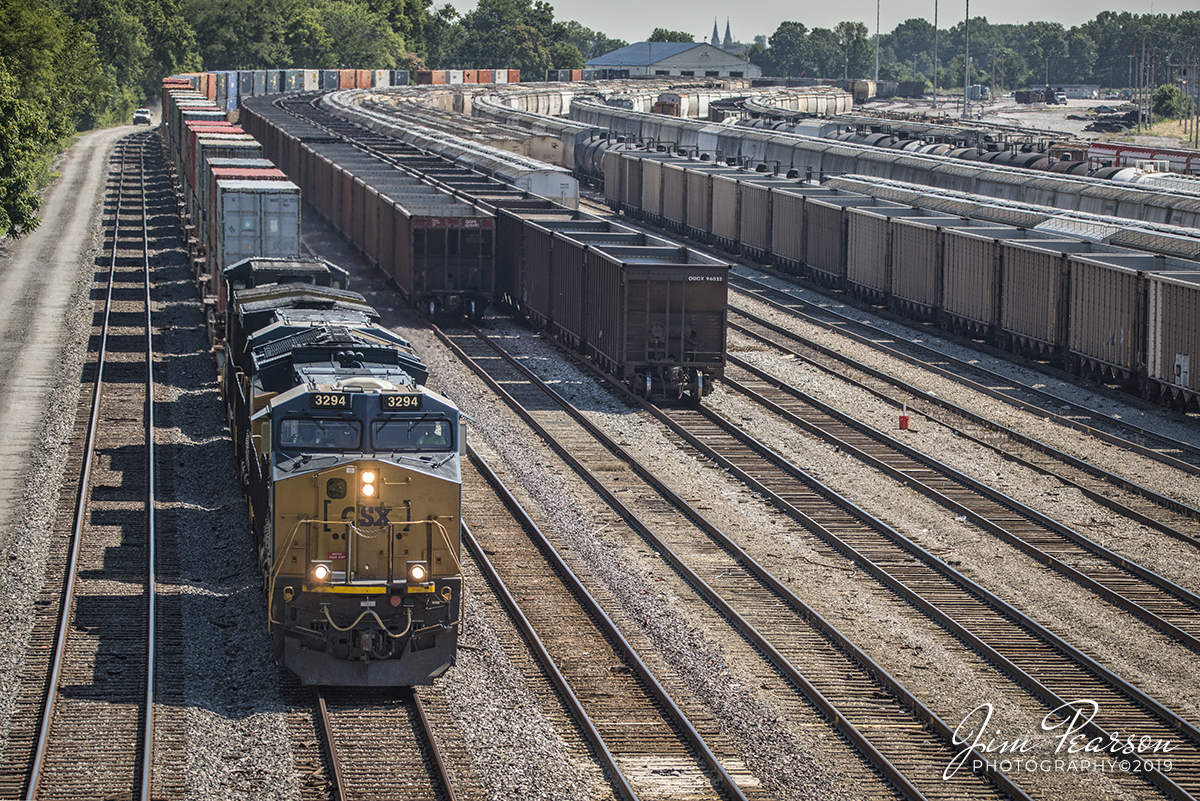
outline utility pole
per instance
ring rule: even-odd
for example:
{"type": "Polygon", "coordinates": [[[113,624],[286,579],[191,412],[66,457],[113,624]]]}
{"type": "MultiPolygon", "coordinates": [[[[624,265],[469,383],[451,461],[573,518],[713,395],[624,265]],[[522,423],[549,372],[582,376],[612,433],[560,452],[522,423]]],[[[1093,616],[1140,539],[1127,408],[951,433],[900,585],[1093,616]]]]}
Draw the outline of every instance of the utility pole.
{"type": "Polygon", "coordinates": [[[874,79],[878,84],[879,76],[879,49],[880,43],[879,39],[880,35],[880,4],[881,0],[877,0],[877,26],[875,36],[875,58],[874,79]]]}
{"type": "Polygon", "coordinates": [[[933,109],[937,110],[938,80],[938,48],[937,44],[938,34],[938,0],[934,0],[935,5],[934,24],[935,31],[934,36],[933,80],[934,95],[933,102],[933,109]]]}
{"type": "Polygon", "coordinates": [[[999,89],[996,83],[996,70],[995,49],[995,45],[993,44],[990,57],[992,78],[991,76],[991,87],[993,102],[999,94],[999,89]]]}
{"type": "Polygon", "coordinates": [[[965,7],[966,7],[964,28],[965,40],[964,88],[963,103],[963,116],[966,117],[968,112],[967,89],[969,85],[970,69],[969,40],[969,0],[965,0],[965,7]]]}

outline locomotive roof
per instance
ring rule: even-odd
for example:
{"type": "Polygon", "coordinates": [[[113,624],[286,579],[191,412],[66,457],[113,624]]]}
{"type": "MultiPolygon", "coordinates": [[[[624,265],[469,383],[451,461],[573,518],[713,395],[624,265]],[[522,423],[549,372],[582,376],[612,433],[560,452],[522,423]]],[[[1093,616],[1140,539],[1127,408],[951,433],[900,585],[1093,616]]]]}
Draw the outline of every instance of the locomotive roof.
{"type": "Polygon", "coordinates": [[[341,326],[322,326],[298,331],[255,347],[252,354],[254,382],[260,391],[279,392],[296,385],[318,380],[329,383],[365,370],[367,375],[381,369],[390,374],[394,372],[401,383],[412,384],[423,383],[428,380],[428,371],[416,355],[370,329],[352,329],[341,326]]]}
{"type": "Polygon", "coordinates": [[[343,288],[348,287],[349,275],[347,271],[323,259],[311,258],[288,259],[284,258],[265,258],[253,257],[236,262],[223,270],[225,281],[243,281],[247,288],[260,287],[271,284],[305,282],[322,286],[329,286],[336,279],[343,288]]]}

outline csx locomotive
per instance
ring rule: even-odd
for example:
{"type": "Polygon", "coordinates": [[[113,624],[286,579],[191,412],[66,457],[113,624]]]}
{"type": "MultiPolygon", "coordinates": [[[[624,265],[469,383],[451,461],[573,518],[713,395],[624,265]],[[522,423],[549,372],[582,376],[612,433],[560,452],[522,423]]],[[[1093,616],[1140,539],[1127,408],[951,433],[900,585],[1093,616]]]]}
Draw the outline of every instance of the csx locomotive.
{"type": "Polygon", "coordinates": [[[223,271],[228,299],[222,385],[247,492],[276,657],[306,684],[353,686],[397,686],[429,683],[453,664],[461,613],[460,525],[462,440],[457,409],[450,400],[422,386],[429,375],[409,343],[376,323],[377,315],[359,294],[344,289],[344,274],[321,261],[249,259],[223,271]]]}

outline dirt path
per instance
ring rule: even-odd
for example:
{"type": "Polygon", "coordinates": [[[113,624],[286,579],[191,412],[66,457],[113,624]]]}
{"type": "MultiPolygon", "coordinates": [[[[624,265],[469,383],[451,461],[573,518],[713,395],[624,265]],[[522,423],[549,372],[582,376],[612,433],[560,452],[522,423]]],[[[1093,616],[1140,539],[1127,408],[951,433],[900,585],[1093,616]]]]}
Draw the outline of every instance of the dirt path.
{"type": "Polygon", "coordinates": [[[0,248],[0,533],[0,543],[7,547],[12,530],[26,517],[26,486],[39,453],[55,443],[44,428],[53,406],[71,402],[60,390],[70,387],[70,376],[63,376],[63,365],[72,360],[68,348],[79,348],[70,333],[91,321],[78,306],[90,278],[100,242],[98,229],[110,151],[118,139],[135,131],[130,125],[86,134],[59,160],[60,177],[45,191],[41,226],[20,240],[5,240],[0,248]]]}

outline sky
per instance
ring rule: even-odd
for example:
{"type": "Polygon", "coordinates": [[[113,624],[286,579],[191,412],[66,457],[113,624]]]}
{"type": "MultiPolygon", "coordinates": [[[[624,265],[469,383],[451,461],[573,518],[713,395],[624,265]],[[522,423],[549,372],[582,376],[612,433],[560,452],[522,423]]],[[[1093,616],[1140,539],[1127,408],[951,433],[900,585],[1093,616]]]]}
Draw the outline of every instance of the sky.
{"type": "MultiPolygon", "coordinates": [[[[799,21],[809,28],[831,28],[842,20],[862,21],[873,35],[876,25],[877,0],[838,0],[834,2],[783,3],[764,0],[741,0],[735,3],[724,0],[661,0],[649,3],[639,0],[549,0],[559,20],[573,19],[589,28],[629,42],[644,41],[655,27],[692,33],[698,41],[710,39],[714,16],[723,37],[728,17],[734,39],[750,44],[756,35],[771,35],[783,20],[799,21]]],[[[989,22],[1021,24],[1037,20],[1060,22],[1067,28],[1087,22],[1103,10],[1172,14],[1187,10],[1200,11],[1200,0],[1125,0],[1119,3],[1108,0],[1060,0],[1048,3],[1043,0],[1008,0],[992,3],[976,0],[970,6],[971,17],[985,16],[989,22]]],[[[922,17],[933,23],[935,0],[878,0],[880,33],[887,33],[909,18],[922,17]]],[[[937,0],[938,27],[947,30],[964,19],[968,0],[937,0]]],[[[434,0],[437,7],[449,1],[460,13],[474,9],[476,0],[434,0]]]]}

